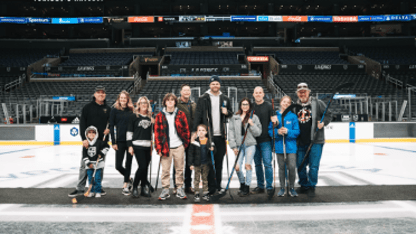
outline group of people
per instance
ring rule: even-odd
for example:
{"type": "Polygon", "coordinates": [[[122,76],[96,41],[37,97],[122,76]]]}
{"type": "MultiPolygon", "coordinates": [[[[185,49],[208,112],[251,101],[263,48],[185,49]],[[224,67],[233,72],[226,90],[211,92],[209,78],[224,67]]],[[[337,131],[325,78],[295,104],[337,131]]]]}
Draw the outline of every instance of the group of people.
{"type": "Polygon", "coordinates": [[[300,83],[296,90],[298,98],[296,107],[284,112],[292,103],[292,99],[288,96],[281,97],[279,110],[275,111],[272,104],[264,100],[264,90],[260,87],[256,87],[253,94],[254,102],[247,98],[240,99],[237,112],[233,114],[229,98],[220,91],[221,85],[221,78],[215,75],[209,79],[209,89],[195,103],[190,99],[191,88],[187,83],[181,86],[179,98],[172,93],[167,93],[162,100],[163,109],[155,116],[149,98],[141,96],[134,105],[127,91],[121,91],[112,108],[107,105],[105,87],[96,86],[93,101],[83,107],[80,122],[80,130],[83,143],[83,155],[80,167],[78,184],[75,191],[69,194],[70,198],[84,194],[87,176],[90,182],[94,175],[95,182],[88,197],[100,197],[106,194],[101,185],[104,173],[106,153],[109,151],[108,138],[111,134],[112,148],[116,151],[115,166],[123,177],[122,194],[126,195],[150,197],[154,189],[148,180],[148,170],[153,148],[160,157],[162,191],[159,196],[159,200],[167,200],[170,196],[170,178],[173,177],[173,194],[182,199],[186,199],[188,194],[194,194],[194,201],[198,203],[202,199],[208,202],[211,195],[225,193],[222,183],[224,156],[228,161],[227,142],[238,159],[234,167],[240,183],[239,196],[265,193],[269,196],[274,194],[274,184],[273,158],[278,161],[280,186],[277,196],[298,196],[297,192],[306,193],[310,196],[315,196],[315,188],[317,183],[320,160],[325,139],[323,127],[331,121],[331,115],[328,111],[322,123],[321,119],[325,109],[325,103],[310,96],[310,90],[306,83],[300,83]],[[300,189],[295,190],[296,169],[301,164],[308,147],[313,142],[307,162],[309,172],[306,166],[298,170],[300,189]],[[256,171],[257,187],[251,191],[253,160],[256,171]],[[131,174],[133,155],[137,162],[138,168],[133,179],[131,174]],[[203,187],[201,196],[199,186],[202,180],[203,187]],[[192,171],[194,171],[194,181],[192,189],[192,171]],[[174,171],[171,176],[172,162],[174,171]],[[245,170],[243,174],[243,162],[245,170]]]}

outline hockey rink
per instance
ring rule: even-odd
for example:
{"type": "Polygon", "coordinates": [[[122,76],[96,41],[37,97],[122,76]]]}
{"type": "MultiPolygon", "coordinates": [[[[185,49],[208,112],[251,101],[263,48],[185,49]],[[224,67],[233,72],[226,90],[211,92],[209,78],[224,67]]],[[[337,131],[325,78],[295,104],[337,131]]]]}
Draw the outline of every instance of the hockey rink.
{"type": "MultiPolygon", "coordinates": [[[[235,203],[231,204],[194,203],[192,194],[184,204],[168,205],[161,200],[159,205],[134,202],[143,198],[134,199],[121,194],[122,177],[115,168],[115,153],[111,149],[107,156],[103,185],[104,189],[120,188],[118,195],[108,194],[100,198],[85,198],[93,201],[86,204],[72,204],[67,194],[73,191],[77,181],[81,155],[81,146],[58,145],[54,146],[40,145],[0,146],[0,191],[25,191],[16,188],[63,188],[61,196],[68,200],[68,204],[33,204],[29,201],[21,203],[10,203],[4,202],[5,195],[0,192],[0,233],[173,233],[312,233],[416,233],[416,191],[408,191],[414,198],[406,200],[354,201],[317,202],[326,187],[360,186],[364,188],[371,186],[383,186],[406,185],[412,190],[416,184],[416,175],[414,167],[416,163],[416,143],[329,143],[325,144],[322,157],[316,198],[310,199],[306,202],[295,202],[307,195],[301,194],[296,198],[286,197],[273,199],[286,199],[285,202],[267,203],[244,203],[245,198],[234,196],[235,203]],[[126,201],[122,204],[94,204],[94,199],[108,200],[110,196],[118,196],[126,201]]],[[[159,159],[157,155],[153,153],[152,174],[151,183],[155,184],[159,159]]],[[[234,174],[230,188],[239,188],[238,177],[234,174]]],[[[226,186],[227,171],[224,163],[222,188],[226,186]]],[[[232,151],[228,150],[230,168],[234,161],[232,151]]],[[[250,188],[256,188],[256,178],[253,170],[253,182],[250,188]]],[[[132,176],[137,167],[137,162],[133,159],[132,176]]],[[[158,189],[151,197],[157,197],[162,189],[158,189]]],[[[170,200],[180,200],[171,194],[170,200]]]]}

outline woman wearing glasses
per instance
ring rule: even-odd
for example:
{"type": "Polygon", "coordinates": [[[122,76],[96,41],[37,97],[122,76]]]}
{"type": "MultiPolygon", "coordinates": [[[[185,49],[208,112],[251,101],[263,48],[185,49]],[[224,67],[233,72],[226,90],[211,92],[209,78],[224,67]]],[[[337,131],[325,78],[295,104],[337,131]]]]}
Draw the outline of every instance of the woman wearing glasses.
{"type": "Polygon", "coordinates": [[[239,108],[237,112],[231,119],[229,125],[229,132],[228,137],[230,147],[234,152],[237,157],[240,149],[241,151],[238,160],[238,162],[235,168],[240,182],[239,196],[249,196],[249,187],[251,183],[252,177],[252,166],[254,158],[256,147],[256,137],[260,136],[262,131],[262,127],[259,119],[254,113],[251,119],[250,116],[252,108],[252,104],[248,98],[243,98],[239,104],[239,108]],[[246,177],[244,177],[244,172],[243,174],[242,169],[244,158],[245,162],[246,177]]]}
{"type": "Polygon", "coordinates": [[[135,174],[133,185],[133,197],[139,197],[138,186],[140,182],[141,185],[141,196],[150,197],[150,188],[147,179],[148,166],[151,158],[151,137],[154,120],[151,116],[152,111],[150,103],[147,97],[143,96],[138,99],[134,113],[130,118],[127,130],[127,140],[128,150],[131,155],[134,155],[139,166],[135,174]]]}

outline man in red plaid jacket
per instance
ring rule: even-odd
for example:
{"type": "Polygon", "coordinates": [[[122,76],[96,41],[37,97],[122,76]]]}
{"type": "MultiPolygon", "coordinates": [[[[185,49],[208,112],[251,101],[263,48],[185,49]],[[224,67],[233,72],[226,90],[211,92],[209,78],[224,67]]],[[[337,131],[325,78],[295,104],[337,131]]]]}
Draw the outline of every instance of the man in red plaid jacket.
{"type": "Polygon", "coordinates": [[[174,163],[174,167],[176,174],[175,179],[177,188],[177,192],[176,196],[182,199],[186,199],[187,198],[183,189],[184,175],[184,149],[189,146],[190,133],[185,113],[181,111],[176,107],[177,103],[177,97],[172,93],[167,93],[163,99],[162,103],[164,107],[162,111],[155,117],[155,145],[157,153],[161,157],[160,161],[162,166],[162,173],[161,178],[163,190],[159,197],[159,200],[164,200],[170,197],[169,193],[170,179],[170,170],[173,158],[174,163]]]}

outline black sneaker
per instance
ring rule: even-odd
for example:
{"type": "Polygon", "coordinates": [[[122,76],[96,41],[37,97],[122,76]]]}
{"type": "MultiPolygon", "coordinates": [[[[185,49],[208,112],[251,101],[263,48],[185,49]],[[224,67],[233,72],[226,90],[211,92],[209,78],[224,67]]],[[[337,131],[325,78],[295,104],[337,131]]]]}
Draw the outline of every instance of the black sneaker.
{"type": "Polygon", "coordinates": [[[198,194],[197,193],[194,197],[194,202],[199,203],[200,201],[200,195],[198,194]]]}
{"type": "Polygon", "coordinates": [[[250,192],[252,194],[261,194],[265,192],[265,190],[266,189],[257,187],[250,192]]]}
{"type": "Polygon", "coordinates": [[[101,190],[101,196],[105,196],[106,194],[106,193],[102,188],[101,190]]]}
{"type": "Polygon", "coordinates": [[[68,197],[75,197],[83,195],[84,191],[82,191],[74,190],[73,192],[68,194],[68,197]]]}
{"type": "Polygon", "coordinates": [[[217,190],[216,189],[213,189],[209,190],[209,191],[208,195],[211,196],[215,195],[217,190]]]}
{"type": "Polygon", "coordinates": [[[304,187],[302,186],[300,187],[295,190],[300,194],[306,194],[308,192],[309,188],[308,187],[304,187]]]}
{"type": "Polygon", "coordinates": [[[273,197],[274,196],[275,190],[271,189],[267,189],[267,194],[269,197],[273,197]]]}
{"type": "Polygon", "coordinates": [[[311,197],[312,198],[316,196],[315,192],[315,188],[309,188],[307,192],[308,197],[311,197]]]}
{"type": "Polygon", "coordinates": [[[210,199],[208,194],[204,194],[202,198],[204,200],[208,202],[210,199]]]}
{"type": "Polygon", "coordinates": [[[223,188],[219,188],[218,191],[219,194],[222,194],[226,192],[227,191],[223,188]]]}

